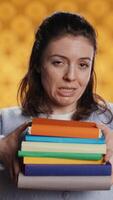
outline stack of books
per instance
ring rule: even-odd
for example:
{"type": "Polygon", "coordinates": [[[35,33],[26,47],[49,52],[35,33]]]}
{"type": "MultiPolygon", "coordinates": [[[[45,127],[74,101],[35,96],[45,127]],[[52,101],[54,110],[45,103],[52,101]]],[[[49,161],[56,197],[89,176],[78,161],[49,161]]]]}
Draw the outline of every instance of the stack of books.
{"type": "Polygon", "coordinates": [[[101,131],[97,128],[95,123],[91,122],[84,122],[59,120],[36,118],[32,119],[32,125],[28,131],[25,135],[24,139],[21,144],[21,148],[18,152],[19,157],[22,157],[23,161],[23,170],[19,173],[18,182],[18,187],[21,188],[48,189],[46,190],[72,190],[76,191],[85,190],[106,190],[110,189],[111,185],[111,174],[112,168],[110,163],[105,163],[103,157],[106,153],[106,148],[105,139],[101,131]]]}

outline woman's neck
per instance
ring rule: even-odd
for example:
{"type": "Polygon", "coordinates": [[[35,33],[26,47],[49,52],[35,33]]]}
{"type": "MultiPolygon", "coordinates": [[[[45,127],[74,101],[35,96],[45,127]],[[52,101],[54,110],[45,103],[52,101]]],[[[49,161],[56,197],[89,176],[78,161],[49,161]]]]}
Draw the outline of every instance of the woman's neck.
{"type": "Polygon", "coordinates": [[[62,114],[74,113],[76,110],[76,108],[60,107],[58,108],[56,107],[54,107],[53,110],[52,114],[56,115],[55,114],[57,115],[58,113],[59,115],[62,114]]]}

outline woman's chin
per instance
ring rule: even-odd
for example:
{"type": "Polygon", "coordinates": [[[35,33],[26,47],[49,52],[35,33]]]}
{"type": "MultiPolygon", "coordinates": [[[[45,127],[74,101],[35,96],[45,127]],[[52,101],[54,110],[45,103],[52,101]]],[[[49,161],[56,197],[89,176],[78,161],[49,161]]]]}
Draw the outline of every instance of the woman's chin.
{"type": "Polygon", "coordinates": [[[75,104],[77,102],[75,100],[71,101],[73,100],[70,101],[69,99],[61,99],[57,101],[56,99],[56,104],[60,106],[60,107],[69,106],[70,104],[70,106],[75,104]]]}

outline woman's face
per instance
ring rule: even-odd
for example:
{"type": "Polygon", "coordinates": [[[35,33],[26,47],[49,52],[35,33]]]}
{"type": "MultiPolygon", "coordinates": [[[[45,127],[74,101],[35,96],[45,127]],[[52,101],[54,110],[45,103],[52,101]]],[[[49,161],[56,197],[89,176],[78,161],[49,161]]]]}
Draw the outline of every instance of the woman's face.
{"type": "Polygon", "coordinates": [[[77,101],[78,101],[84,92],[89,81],[91,72],[92,64],[94,53],[94,49],[88,39],[82,36],[77,36],[67,35],[57,39],[51,41],[46,48],[44,52],[43,57],[41,68],[41,78],[42,84],[46,94],[49,98],[53,109],[53,113],[65,113],[70,112],[75,110],[77,101]]]}

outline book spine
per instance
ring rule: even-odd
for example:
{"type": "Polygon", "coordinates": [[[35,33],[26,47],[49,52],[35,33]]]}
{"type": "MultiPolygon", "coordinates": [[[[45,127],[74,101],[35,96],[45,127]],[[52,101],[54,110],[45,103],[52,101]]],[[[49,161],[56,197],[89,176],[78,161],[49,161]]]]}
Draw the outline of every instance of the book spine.
{"type": "Polygon", "coordinates": [[[82,121],[68,120],[70,121],[64,120],[53,119],[39,118],[33,118],[32,120],[32,124],[34,124],[38,125],[36,124],[41,125],[39,124],[43,125],[47,125],[62,126],[72,126],[70,127],[74,126],[75,128],[75,126],[80,127],[91,127],[89,128],[93,127],[93,128],[97,127],[95,122],[82,121]]]}
{"type": "Polygon", "coordinates": [[[56,152],[65,152],[82,153],[98,153],[105,154],[106,152],[106,144],[100,144],[102,145],[98,144],[73,144],[61,143],[57,143],[41,142],[31,142],[23,141],[22,143],[21,150],[25,151],[29,150],[30,151],[40,151],[47,152],[45,151],[56,152]]]}
{"type": "Polygon", "coordinates": [[[70,191],[68,190],[72,191],[95,190],[110,190],[112,179],[111,181],[111,176],[87,176],[87,182],[86,180],[86,176],[25,176],[21,173],[19,173],[18,182],[18,188],[28,188],[46,190],[52,190],[65,191],[63,190],[70,191]]]}
{"type": "Polygon", "coordinates": [[[40,125],[40,124],[38,125],[34,124],[36,125],[32,125],[31,130],[31,135],[37,135],[54,136],[67,137],[71,137],[75,138],[73,137],[84,138],[99,138],[100,132],[98,128],[78,127],[68,127],[70,126],[65,127],[61,126],[45,125],[40,125]]]}
{"type": "Polygon", "coordinates": [[[96,164],[101,164],[103,163],[103,159],[101,160],[96,161],[90,160],[83,160],[71,159],[55,158],[51,158],[35,157],[30,158],[32,157],[24,157],[23,159],[23,163],[26,164],[70,164],[68,165],[73,164],[93,164],[98,165],[96,164]]]}
{"type": "Polygon", "coordinates": [[[99,153],[95,154],[91,153],[87,154],[83,153],[71,153],[65,152],[67,153],[63,152],[40,152],[24,151],[18,151],[18,156],[21,157],[49,157],[54,158],[52,157],[57,158],[63,158],[76,159],[91,160],[98,160],[102,159],[103,155],[101,154],[97,154],[99,153]]]}
{"type": "Polygon", "coordinates": [[[54,165],[56,164],[50,165],[45,165],[27,164],[26,166],[25,164],[25,169],[24,174],[27,176],[110,176],[111,174],[111,166],[110,164],[102,165],[54,165]]]}
{"type": "Polygon", "coordinates": [[[105,139],[103,138],[95,139],[79,138],[69,138],[63,137],[65,138],[61,137],[54,137],[48,136],[50,137],[46,136],[39,136],[26,134],[25,137],[25,141],[29,141],[40,142],[50,142],[65,143],[78,143],[78,144],[82,143],[85,144],[83,143],[88,144],[105,144],[105,139]]]}

